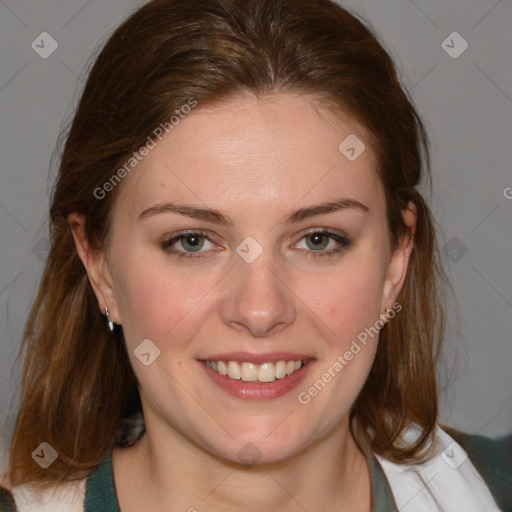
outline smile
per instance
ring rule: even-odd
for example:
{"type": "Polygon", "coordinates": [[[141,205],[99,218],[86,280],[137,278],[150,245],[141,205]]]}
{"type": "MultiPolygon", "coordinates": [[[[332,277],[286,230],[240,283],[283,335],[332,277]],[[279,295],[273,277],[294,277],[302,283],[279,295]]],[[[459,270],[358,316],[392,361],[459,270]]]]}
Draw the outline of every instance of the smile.
{"type": "Polygon", "coordinates": [[[256,382],[267,383],[275,381],[277,379],[282,379],[301,369],[307,362],[307,360],[280,360],[273,363],[269,362],[258,364],[248,362],[228,361],[213,361],[207,360],[203,363],[210,369],[222,376],[226,376],[231,379],[236,380],[241,380],[245,382],[256,382]]]}
{"type": "Polygon", "coordinates": [[[315,365],[316,360],[305,354],[291,354],[253,355],[245,353],[234,353],[212,356],[207,359],[198,359],[197,362],[211,382],[217,387],[231,395],[241,399],[262,401],[275,399],[284,396],[299,386],[315,365]]]}

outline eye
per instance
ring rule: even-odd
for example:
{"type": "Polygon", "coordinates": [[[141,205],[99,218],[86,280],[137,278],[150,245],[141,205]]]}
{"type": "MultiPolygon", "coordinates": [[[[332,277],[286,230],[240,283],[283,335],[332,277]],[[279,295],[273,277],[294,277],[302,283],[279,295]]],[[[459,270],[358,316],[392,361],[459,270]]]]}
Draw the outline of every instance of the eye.
{"type": "Polygon", "coordinates": [[[308,254],[305,256],[314,258],[319,257],[330,257],[334,256],[350,246],[351,244],[350,240],[345,236],[340,234],[324,230],[316,230],[305,234],[295,246],[297,248],[305,250],[308,254]]]}
{"type": "MultiPolygon", "coordinates": [[[[205,232],[197,231],[185,231],[178,234],[167,240],[162,241],[160,245],[165,252],[179,259],[197,259],[205,257],[213,250],[219,250],[217,245],[212,242],[205,232]]],[[[318,229],[305,234],[294,247],[302,250],[306,253],[304,256],[309,258],[328,257],[332,257],[346,249],[352,244],[346,236],[326,230],[318,229]]]]}
{"type": "Polygon", "coordinates": [[[175,236],[168,240],[164,240],[161,244],[162,249],[167,252],[178,258],[197,258],[204,257],[207,250],[212,250],[214,246],[213,242],[208,237],[204,232],[189,231],[187,232],[183,232],[175,236]]]}

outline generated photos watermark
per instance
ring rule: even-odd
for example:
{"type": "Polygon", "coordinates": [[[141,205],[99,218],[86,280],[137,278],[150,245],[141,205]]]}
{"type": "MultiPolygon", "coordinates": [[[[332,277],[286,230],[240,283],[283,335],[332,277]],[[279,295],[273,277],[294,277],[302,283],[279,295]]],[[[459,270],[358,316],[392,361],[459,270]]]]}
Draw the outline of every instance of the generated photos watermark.
{"type": "Polygon", "coordinates": [[[373,326],[366,328],[358,334],[357,339],[353,340],[348,350],[343,354],[338,356],[331,366],[327,369],[315,383],[306,390],[299,392],[297,397],[300,404],[305,405],[309,404],[312,398],[318,395],[349,363],[352,360],[357,356],[368,343],[369,339],[373,339],[377,335],[387,322],[394,318],[396,314],[402,310],[402,305],[396,302],[392,307],[387,309],[385,313],[380,316],[373,326]]]}
{"type": "Polygon", "coordinates": [[[193,108],[197,106],[197,100],[191,98],[178,109],[174,110],[176,115],[171,116],[169,120],[161,124],[153,130],[152,134],[147,137],[146,143],[135,152],[126,161],[102,186],[94,189],[93,194],[96,199],[101,200],[118,185],[149,152],[157,146],[157,140],[162,142],[164,134],[170,133],[180,122],[185,116],[191,112],[193,108]]]}

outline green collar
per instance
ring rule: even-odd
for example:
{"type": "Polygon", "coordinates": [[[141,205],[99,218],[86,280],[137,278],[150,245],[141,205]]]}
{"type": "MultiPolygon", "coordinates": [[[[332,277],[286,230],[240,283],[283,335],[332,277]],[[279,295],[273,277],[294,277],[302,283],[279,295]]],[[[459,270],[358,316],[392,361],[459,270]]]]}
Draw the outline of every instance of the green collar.
{"type": "Polygon", "coordinates": [[[119,506],[115,489],[112,467],[112,457],[111,453],[91,472],[87,480],[84,507],[84,512],[120,512],[119,506]]]}

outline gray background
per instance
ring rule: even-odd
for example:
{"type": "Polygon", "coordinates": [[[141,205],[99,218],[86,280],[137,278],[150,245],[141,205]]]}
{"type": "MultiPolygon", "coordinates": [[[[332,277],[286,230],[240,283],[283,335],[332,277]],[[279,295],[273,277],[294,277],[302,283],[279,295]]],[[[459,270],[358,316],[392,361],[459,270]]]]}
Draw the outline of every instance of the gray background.
{"type": "MultiPolygon", "coordinates": [[[[443,422],[465,431],[495,437],[512,431],[512,264],[512,169],[512,77],[510,61],[512,45],[512,4],[506,0],[354,0],[343,4],[371,21],[385,45],[399,63],[403,83],[412,91],[413,98],[425,121],[432,140],[434,189],[431,203],[438,222],[443,259],[458,297],[459,315],[454,300],[450,305],[441,401],[443,422]],[[470,46],[455,59],[441,47],[444,40],[454,53],[462,48],[460,39],[446,38],[456,30],[470,46]]],[[[72,113],[82,86],[84,66],[93,51],[132,9],[143,3],[132,0],[0,0],[1,75],[0,80],[1,138],[0,238],[0,424],[4,425],[0,445],[11,429],[15,410],[15,381],[20,367],[13,366],[21,332],[43,268],[46,247],[48,195],[54,171],[49,172],[51,155],[65,119],[72,113]],[[30,45],[42,32],[48,32],[58,43],[57,51],[43,60],[30,45]]]]}

